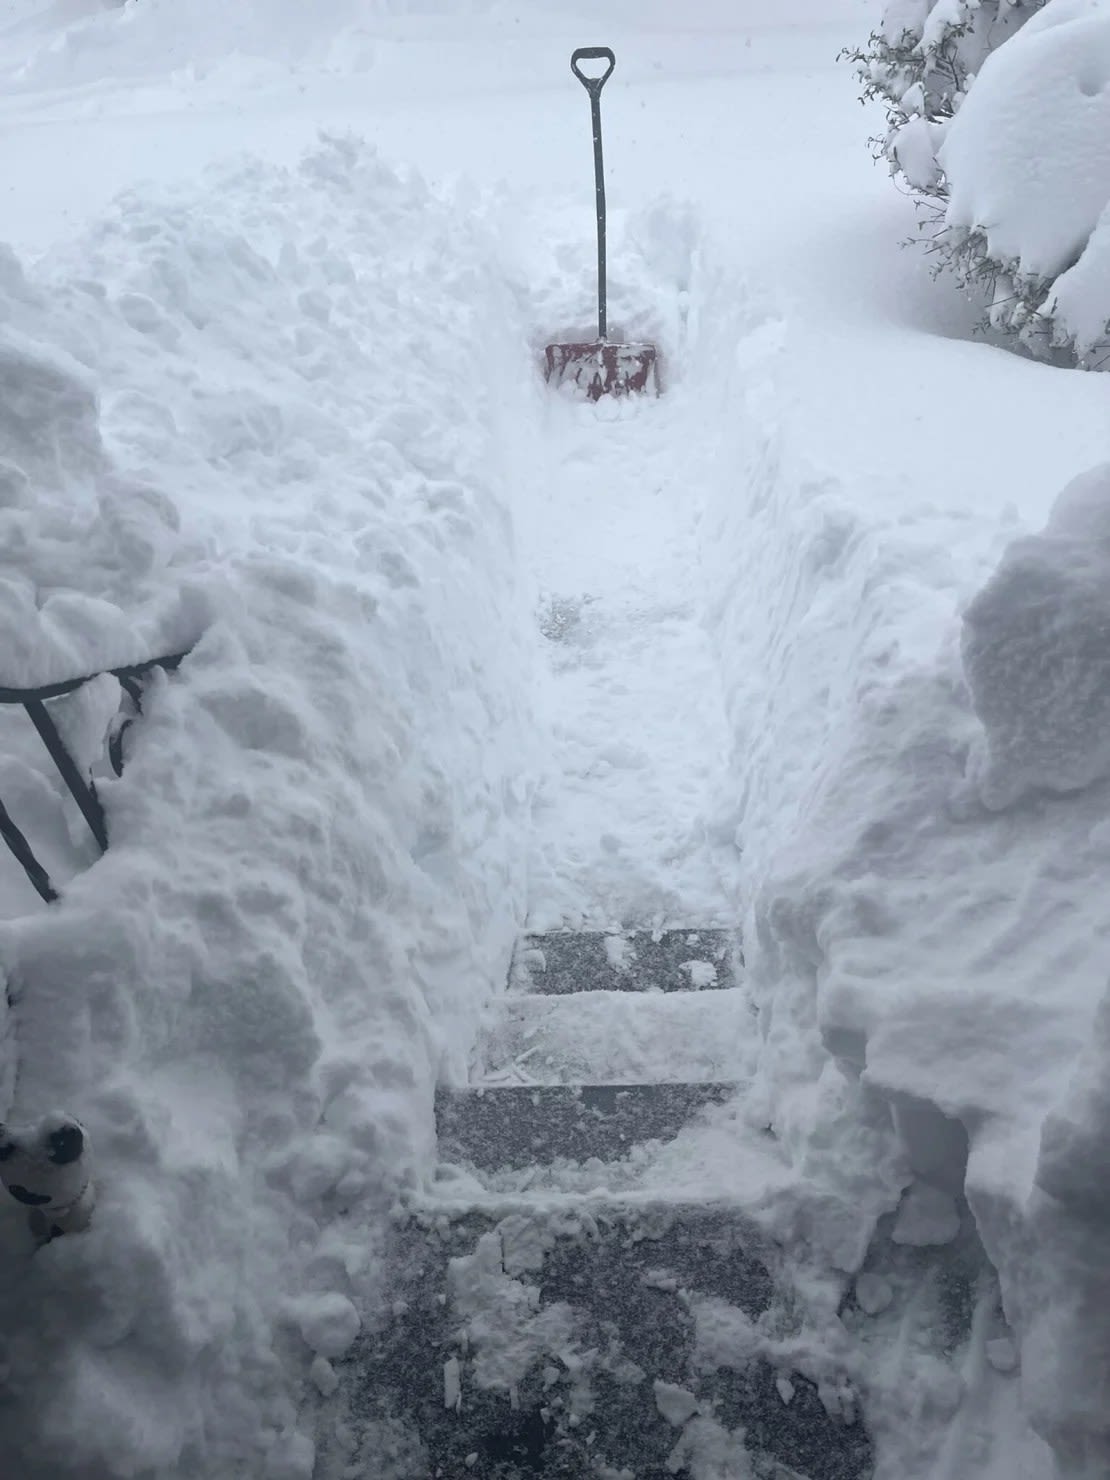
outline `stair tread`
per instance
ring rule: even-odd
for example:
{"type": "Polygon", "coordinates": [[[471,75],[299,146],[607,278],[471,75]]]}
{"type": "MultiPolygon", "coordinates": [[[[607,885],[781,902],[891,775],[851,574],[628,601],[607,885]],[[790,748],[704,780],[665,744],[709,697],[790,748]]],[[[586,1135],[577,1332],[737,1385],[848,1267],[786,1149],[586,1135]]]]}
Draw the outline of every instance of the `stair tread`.
{"type": "Polygon", "coordinates": [[[603,1161],[624,1155],[633,1146],[642,1142],[673,1139],[703,1109],[728,1102],[741,1087],[737,1080],[721,1081],[583,1085],[489,1084],[437,1091],[436,1112],[440,1161],[468,1163],[480,1169],[519,1168],[560,1159],[583,1161],[593,1158],[603,1161]]]}
{"type": "MultiPolygon", "coordinates": [[[[415,1200],[394,1220],[387,1262],[394,1299],[390,1323],[362,1333],[335,1368],[340,1383],[321,1429],[320,1457],[340,1443],[345,1473],[388,1474],[391,1480],[580,1480],[609,1473],[664,1480],[735,1462],[736,1471],[792,1480],[866,1480],[873,1470],[869,1437],[849,1409],[830,1416],[814,1382],[789,1368],[790,1337],[805,1330],[804,1353],[820,1321],[835,1323],[835,1291],[807,1317],[806,1288],[793,1288],[782,1252],[737,1199],[719,1195],[721,1166],[751,1195],[784,1186],[792,1174],[774,1137],[738,1132],[750,1010],[745,993],[733,991],[740,950],[726,930],[685,930],[655,935],[638,931],[531,934],[518,946],[512,985],[486,1038],[482,1081],[437,1091],[435,1108],[441,1164],[436,1195],[415,1200]],[[703,1011],[698,993],[713,989],[713,1010],[703,1011]]],[[[823,1381],[850,1394],[850,1380],[823,1370],[823,1381]]]]}
{"type": "Polygon", "coordinates": [[[551,1480],[630,1472],[640,1480],[698,1473],[696,1445],[727,1443],[757,1459],[756,1473],[785,1473],[809,1480],[863,1480],[872,1471],[869,1439],[861,1425],[828,1414],[813,1383],[791,1370],[781,1339],[804,1326],[804,1292],[790,1286],[777,1248],[734,1206],[688,1206],[500,1214],[477,1208],[445,1220],[431,1206],[398,1224],[395,1319],[385,1330],[365,1333],[336,1367],[346,1407],[323,1427],[366,1435],[354,1457],[367,1473],[380,1473],[384,1432],[395,1460],[402,1432],[419,1437],[411,1469],[388,1469],[405,1480],[475,1476],[482,1480],[518,1480],[541,1474],[551,1480]],[[788,1402],[780,1383],[788,1374],[793,1388],[788,1402]]]}
{"type": "Polygon", "coordinates": [[[667,1081],[719,1081],[734,1075],[737,1065],[749,1057],[755,1041],[750,1000],[744,991],[733,988],[714,992],[711,998],[692,993],[638,994],[605,990],[563,995],[511,994],[498,1000],[481,1045],[482,1078],[485,1083],[564,1084],[573,1082],[646,1083],[665,1071],[667,1081]]]}
{"type": "MultiPolygon", "coordinates": [[[[585,1266],[619,1260],[646,1273],[650,1282],[665,1263],[670,1272],[684,1275],[683,1286],[728,1300],[755,1318],[770,1306],[778,1251],[750,1216],[737,1206],[690,1201],[674,1203],[626,1200],[603,1205],[585,1198],[555,1206],[461,1207],[446,1220],[441,1210],[428,1203],[410,1209],[409,1224],[431,1237],[449,1259],[474,1250],[482,1236],[497,1232],[501,1269],[534,1279],[552,1249],[573,1250],[585,1266]]],[[[545,1269],[542,1282],[549,1299],[565,1298],[558,1293],[573,1276],[562,1258],[558,1280],[545,1269]]]]}
{"type": "Polygon", "coordinates": [[[737,967],[743,964],[736,933],[716,927],[672,929],[660,933],[642,930],[602,931],[561,931],[525,934],[518,946],[511,975],[516,991],[544,994],[564,994],[595,990],[683,992],[721,989],[735,986],[737,967]]]}
{"type": "Polygon", "coordinates": [[[560,1226],[576,1219],[584,1225],[595,1224],[600,1228],[638,1225],[650,1227],[687,1225],[692,1228],[728,1229],[731,1236],[746,1238],[751,1243],[765,1248],[769,1242],[741,1199],[720,1196],[692,1197],[688,1195],[672,1197],[654,1190],[642,1192],[628,1190],[615,1193],[553,1193],[538,1197],[524,1193],[437,1195],[414,1198],[394,1216],[398,1224],[435,1231],[446,1240],[473,1238],[509,1220],[560,1226]]]}

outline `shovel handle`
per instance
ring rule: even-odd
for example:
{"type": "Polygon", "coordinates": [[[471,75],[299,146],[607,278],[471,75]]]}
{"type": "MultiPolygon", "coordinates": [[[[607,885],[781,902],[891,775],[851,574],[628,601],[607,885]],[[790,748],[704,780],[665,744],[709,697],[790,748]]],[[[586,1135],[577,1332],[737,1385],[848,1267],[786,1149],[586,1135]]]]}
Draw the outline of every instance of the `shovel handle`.
{"type": "Polygon", "coordinates": [[[590,97],[591,119],[594,153],[598,259],[598,339],[603,342],[607,336],[606,233],[606,210],[600,100],[602,88],[615,67],[615,55],[609,47],[586,47],[575,49],[571,59],[571,68],[575,76],[583,83],[590,97]],[[609,64],[602,74],[592,77],[582,71],[579,64],[583,60],[605,60],[609,64]]]}
{"type": "Polygon", "coordinates": [[[601,89],[615,68],[615,55],[609,47],[586,47],[575,49],[571,59],[571,69],[593,98],[600,95],[601,89]],[[591,77],[582,71],[578,63],[583,60],[605,60],[609,63],[606,71],[598,77],[591,77]]]}

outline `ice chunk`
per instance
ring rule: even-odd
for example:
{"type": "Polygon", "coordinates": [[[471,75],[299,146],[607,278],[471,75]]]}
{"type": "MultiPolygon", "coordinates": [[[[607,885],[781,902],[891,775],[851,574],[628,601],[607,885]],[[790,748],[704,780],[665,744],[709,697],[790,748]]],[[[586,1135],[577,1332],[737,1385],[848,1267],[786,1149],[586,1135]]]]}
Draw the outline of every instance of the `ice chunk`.
{"type": "Polygon", "coordinates": [[[461,1410],[461,1378],[460,1363],[458,1357],[452,1357],[443,1364],[444,1396],[444,1408],[457,1412],[461,1410]]]}

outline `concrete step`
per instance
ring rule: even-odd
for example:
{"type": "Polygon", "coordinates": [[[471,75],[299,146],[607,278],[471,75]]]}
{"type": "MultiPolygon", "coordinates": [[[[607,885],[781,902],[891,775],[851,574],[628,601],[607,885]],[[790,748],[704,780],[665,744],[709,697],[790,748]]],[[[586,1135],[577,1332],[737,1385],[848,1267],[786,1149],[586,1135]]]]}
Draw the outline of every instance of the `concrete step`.
{"type": "Polygon", "coordinates": [[[459,1090],[440,1089],[435,1099],[440,1162],[467,1163],[479,1169],[519,1168],[556,1161],[616,1160],[640,1142],[673,1139],[702,1110],[728,1101],[739,1089],[735,1082],[704,1082],[601,1085],[478,1085],[459,1090]]]}
{"type": "Polygon", "coordinates": [[[646,931],[602,932],[559,932],[523,937],[516,954],[512,978],[515,991],[560,994],[588,991],[658,991],[669,992],[729,988],[735,985],[735,971],[744,963],[736,934],[721,929],[681,929],[656,934],[646,931]]]}
{"type": "MultiPolygon", "coordinates": [[[[423,1208],[398,1227],[391,1271],[395,1317],[384,1331],[366,1331],[336,1369],[340,1387],[321,1411],[319,1452],[326,1468],[340,1445],[346,1474],[404,1480],[588,1480],[664,1480],[736,1474],[778,1480],[862,1480],[872,1474],[871,1443],[853,1411],[848,1380],[825,1359],[822,1390],[836,1412],[830,1412],[812,1380],[792,1369],[787,1352],[812,1350],[818,1319],[836,1322],[828,1313],[807,1316],[802,1293],[786,1286],[778,1252],[734,1206],[614,1203],[602,1208],[592,1200],[553,1209],[496,1210],[423,1208]]],[[[837,1325],[838,1350],[848,1345],[837,1325]]]]}
{"type": "Polygon", "coordinates": [[[706,997],[696,993],[639,994],[622,992],[595,992],[556,996],[511,994],[496,1001],[482,1047],[480,1078],[487,1083],[567,1084],[572,1083],[640,1083],[662,1077],[669,1081],[723,1081],[748,1068],[757,1037],[751,1004],[746,993],[735,987],[706,997]]]}

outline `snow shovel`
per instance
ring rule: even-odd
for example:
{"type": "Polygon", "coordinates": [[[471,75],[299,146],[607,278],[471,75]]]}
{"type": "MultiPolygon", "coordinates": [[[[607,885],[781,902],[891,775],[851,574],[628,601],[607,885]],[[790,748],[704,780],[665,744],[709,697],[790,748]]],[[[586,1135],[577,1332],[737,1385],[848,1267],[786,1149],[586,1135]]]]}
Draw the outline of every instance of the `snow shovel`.
{"type": "Polygon", "coordinates": [[[571,59],[571,69],[590,95],[594,152],[598,254],[598,332],[596,340],[547,344],[545,352],[545,373],[547,381],[559,384],[569,382],[584,390],[590,401],[597,401],[603,394],[622,395],[646,390],[649,380],[658,393],[657,354],[654,345],[622,343],[609,340],[607,332],[606,242],[606,209],[600,107],[601,90],[616,66],[614,52],[606,47],[588,47],[575,50],[571,59]],[[582,71],[579,63],[594,60],[604,61],[609,64],[603,73],[591,76],[582,71]]]}

